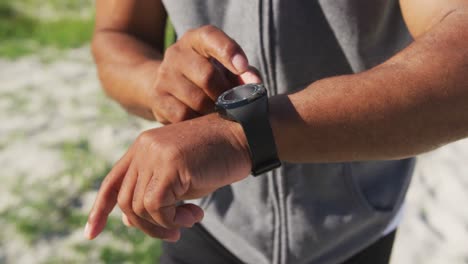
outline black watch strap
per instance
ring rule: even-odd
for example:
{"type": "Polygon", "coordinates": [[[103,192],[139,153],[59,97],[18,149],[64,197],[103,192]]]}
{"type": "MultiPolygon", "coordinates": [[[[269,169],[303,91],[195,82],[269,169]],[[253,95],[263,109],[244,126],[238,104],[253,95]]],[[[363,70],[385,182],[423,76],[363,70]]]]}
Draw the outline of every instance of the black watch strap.
{"type": "Polygon", "coordinates": [[[264,173],[281,166],[281,162],[278,158],[277,151],[270,123],[269,118],[264,116],[254,115],[255,116],[240,123],[243,128],[245,134],[249,145],[250,154],[252,162],[252,175],[257,176],[264,173]]]}
{"type": "Polygon", "coordinates": [[[256,176],[267,172],[281,166],[278,156],[274,138],[269,119],[269,109],[267,91],[263,85],[259,84],[247,84],[235,87],[225,92],[219,96],[216,105],[216,110],[222,117],[232,120],[241,124],[249,146],[250,156],[252,164],[252,175],[256,176]]]}
{"type": "Polygon", "coordinates": [[[281,162],[278,158],[275,141],[268,116],[268,100],[266,96],[245,107],[248,108],[253,107],[242,113],[250,113],[247,115],[243,115],[243,118],[237,118],[237,120],[241,125],[247,139],[247,143],[249,144],[250,157],[252,161],[252,175],[256,176],[281,166],[281,162]],[[256,112],[252,110],[256,108],[256,112]],[[259,108],[259,105],[264,106],[259,108]]]}

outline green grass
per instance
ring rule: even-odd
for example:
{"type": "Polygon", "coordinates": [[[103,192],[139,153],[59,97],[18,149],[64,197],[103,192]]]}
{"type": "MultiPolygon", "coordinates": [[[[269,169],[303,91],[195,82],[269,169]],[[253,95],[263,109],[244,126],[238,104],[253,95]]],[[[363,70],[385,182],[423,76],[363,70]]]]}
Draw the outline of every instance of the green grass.
{"type": "Polygon", "coordinates": [[[45,47],[54,48],[59,50],[79,47],[91,40],[94,20],[90,18],[67,17],[61,18],[55,20],[44,20],[32,17],[19,11],[13,6],[12,1],[8,2],[0,1],[0,57],[15,58],[36,52],[45,47]]]}
{"type": "Polygon", "coordinates": [[[165,50],[176,41],[177,38],[175,30],[171,21],[169,17],[166,21],[165,33],[164,40],[164,50],[165,50]]]}
{"type": "MultiPolygon", "coordinates": [[[[19,11],[26,5],[31,9],[41,7],[41,2],[34,0],[24,0],[16,2],[10,1],[0,0],[0,57],[4,57],[12,59],[40,51],[44,47],[54,48],[60,50],[79,47],[91,40],[94,21],[90,16],[84,17],[72,16],[70,10],[78,10],[83,9],[83,5],[90,4],[86,1],[80,0],[67,1],[59,0],[54,0],[42,1],[51,9],[55,9],[58,14],[67,14],[65,15],[57,15],[58,19],[52,20],[46,20],[31,16],[28,13],[19,11]]],[[[173,44],[176,39],[175,31],[169,19],[168,18],[166,28],[164,44],[166,48],[173,44]]]]}

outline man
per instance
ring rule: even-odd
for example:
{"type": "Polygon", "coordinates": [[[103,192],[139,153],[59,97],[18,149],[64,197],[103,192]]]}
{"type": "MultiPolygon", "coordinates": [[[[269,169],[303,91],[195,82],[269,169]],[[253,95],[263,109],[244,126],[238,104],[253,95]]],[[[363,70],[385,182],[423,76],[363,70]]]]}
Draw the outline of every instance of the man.
{"type": "Polygon", "coordinates": [[[398,217],[414,164],[411,157],[468,136],[468,0],[458,0],[300,1],[272,0],[249,1],[227,0],[197,0],[171,1],[145,0],[98,0],[96,28],[93,49],[102,83],[108,94],[133,113],[171,125],[143,132],[104,180],[86,226],[86,236],[92,240],[103,230],[108,215],[117,203],[122,210],[124,223],[142,230],[149,235],[177,243],[165,243],[163,263],[353,263],[387,263],[398,217]],[[268,116],[262,122],[271,124],[271,130],[258,131],[255,142],[251,129],[214,112],[214,103],[223,92],[243,83],[263,82],[270,92],[268,116]],[[247,176],[257,168],[256,147],[274,149],[275,144],[282,166],[257,177],[247,176]],[[162,55],[163,31],[168,13],[180,38],[162,55]],[[259,144],[272,134],[271,144],[259,144]],[[193,204],[179,202],[198,198],[193,204]]]}

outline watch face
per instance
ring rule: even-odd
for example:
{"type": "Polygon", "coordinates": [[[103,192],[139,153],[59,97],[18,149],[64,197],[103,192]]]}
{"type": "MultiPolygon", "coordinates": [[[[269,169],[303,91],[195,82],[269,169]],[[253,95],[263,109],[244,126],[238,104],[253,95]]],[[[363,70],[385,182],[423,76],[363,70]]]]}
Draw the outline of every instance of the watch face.
{"type": "Polygon", "coordinates": [[[247,84],[235,87],[225,92],[219,96],[216,103],[218,107],[229,108],[234,108],[245,105],[261,97],[266,96],[267,92],[266,88],[261,84],[247,84]]]}

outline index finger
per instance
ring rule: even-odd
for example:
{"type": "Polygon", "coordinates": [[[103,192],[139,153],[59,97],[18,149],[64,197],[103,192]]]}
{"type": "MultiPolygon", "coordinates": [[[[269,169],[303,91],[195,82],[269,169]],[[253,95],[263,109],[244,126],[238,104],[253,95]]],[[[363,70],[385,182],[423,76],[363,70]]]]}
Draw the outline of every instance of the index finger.
{"type": "Polygon", "coordinates": [[[201,55],[207,58],[214,58],[218,61],[233,73],[239,75],[248,70],[249,62],[244,52],[237,42],[231,38],[225,33],[216,27],[209,25],[201,28],[188,34],[192,34],[191,39],[193,40],[191,43],[193,49],[201,55]]]}
{"type": "Polygon", "coordinates": [[[114,166],[105,178],[100,188],[92,209],[88,217],[88,220],[85,229],[85,236],[91,240],[100,234],[104,228],[106,224],[108,216],[112,211],[116,204],[119,191],[124,177],[130,165],[132,158],[130,149],[114,166]]]}

